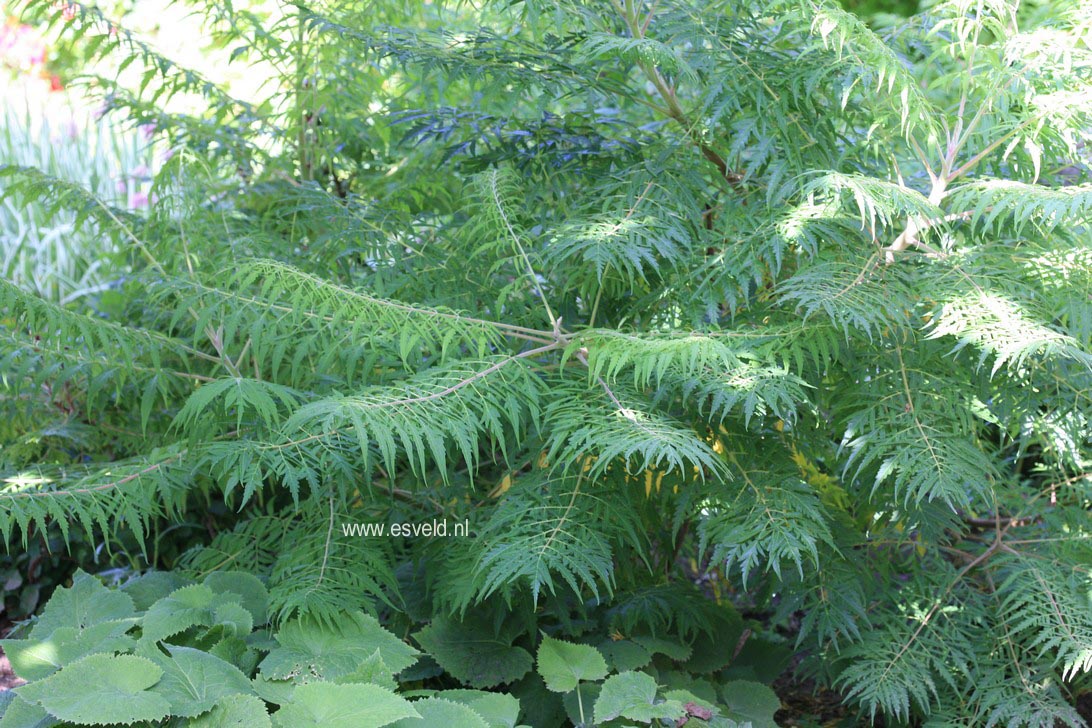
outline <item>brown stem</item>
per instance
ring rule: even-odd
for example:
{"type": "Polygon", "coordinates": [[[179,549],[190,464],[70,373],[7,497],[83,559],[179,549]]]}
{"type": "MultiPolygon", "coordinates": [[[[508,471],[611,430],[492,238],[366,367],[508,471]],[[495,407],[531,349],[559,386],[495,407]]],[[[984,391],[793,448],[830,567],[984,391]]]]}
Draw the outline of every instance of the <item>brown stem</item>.
{"type": "MultiPolygon", "coordinates": [[[[682,126],[689,138],[699,150],[704,158],[715,166],[721,175],[735,191],[742,191],[742,175],[730,169],[725,159],[702,139],[694,124],[690,120],[681,106],[674,90],[656,67],[639,60],[637,64],[649,79],[666,105],[665,114],[682,126]]],[[[639,22],[636,12],[630,12],[617,0],[612,0],[614,7],[625,23],[632,37],[636,39],[643,39],[653,12],[651,11],[643,24],[639,22]]]]}

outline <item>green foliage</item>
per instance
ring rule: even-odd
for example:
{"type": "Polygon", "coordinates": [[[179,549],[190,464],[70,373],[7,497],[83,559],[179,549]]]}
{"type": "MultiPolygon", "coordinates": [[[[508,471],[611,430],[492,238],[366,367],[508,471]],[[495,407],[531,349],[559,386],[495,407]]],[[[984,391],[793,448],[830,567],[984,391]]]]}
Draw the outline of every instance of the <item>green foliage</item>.
{"type": "Polygon", "coordinates": [[[25,163],[0,167],[5,194],[34,202],[118,246],[111,297],[51,301],[20,281],[0,283],[0,531],[13,551],[49,529],[124,553],[121,573],[167,567],[110,591],[81,573],[6,650],[30,682],[6,710],[5,721],[195,719],[200,724],[572,724],[644,722],[771,725],[777,700],[767,687],[797,652],[801,671],[838,690],[867,718],[897,723],[1034,726],[1081,725],[1073,705],[1088,685],[1092,636],[1088,597],[1092,321],[1088,162],[1092,55],[1087,4],[1063,2],[1022,10],[1015,3],[954,0],[869,26],[837,5],[810,0],[430,4],[326,0],[255,12],[230,3],[195,3],[216,39],[266,85],[245,99],[171,60],[96,9],[76,4],[77,23],[37,2],[26,11],[141,74],[138,83],[98,79],[111,107],[136,123],[153,123],[175,152],[154,177],[157,202],[144,212],[123,209],[98,191],[25,163]],[[90,659],[134,706],[48,691],[82,676],[90,659]],[[461,535],[393,536],[393,526],[464,525],[461,535]]]}
{"type": "Polygon", "coordinates": [[[138,656],[124,655],[93,654],[64,666],[61,670],[45,679],[24,686],[18,693],[18,700],[42,707],[53,718],[79,724],[105,724],[160,720],[169,714],[171,705],[166,697],[149,689],[159,682],[162,672],[152,661],[138,656]]]}
{"type": "Polygon", "coordinates": [[[402,719],[419,717],[418,713],[409,702],[378,686],[365,684],[336,685],[323,683],[314,683],[299,686],[293,693],[292,703],[283,707],[273,715],[274,725],[285,728],[292,726],[319,728],[323,726],[346,728],[363,725],[385,726],[395,724],[402,719]]]}
{"type": "Polygon", "coordinates": [[[608,672],[608,667],[603,657],[595,648],[584,645],[575,645],[551,638],[547,636],[541,641],[537,657],[537,669],[549,690],[563,693],[575,690],[579,683],[586,680],[595,681],[605,678],[608,672]]]}
{"type": "Polygon", "coordinates": [[[532,655],[524,648],[513,644],[518,632],[510,627],[499,632],[480,620],[455,621],[451,618],[437,618],[414,637],[446,672],[462,682],[476,688],[487,688],[516,681],[522,677],[532,668],[532,655]]]}
{"type": "Polygon", "coordinates": [[[263,673],[272,679],[333,680],[352,673],[363,660],[379,652],[385,666],[396,674],[416,662],[416,652],[382,628],[373,617],[357,613],[341,616],[336,622],[323,624],[309,618],[300,618],[286,623],[275,635],[277,645],[261,663],[263,673]]]}
{"type": "Polygon", "coordinates": [[[343,614],[331,621],[302,616],[287,621],[274,633],[262,625],[268,597],[262,584],[243,572],[214,572],[202,583],[175,588],[177,579],[164,572],[149,572],[111,590],[81,571],[70,588],[60,588],[26,638],[1,641],[18,674],[28,681],[0,711],[0,725],[53,725],[56,720],[78,725],[155,723],[172,715],[170,722],[201,726],[330,726],[441,725],[513,728],[529,717],[518,687],[534,665],[550,699],[559,706],[575,701],[574,723],[610,725],[619,716],[642,723],[691,716],[721,726],[770,725],[780,702],[764,684],[742,681],[725,682],[723,696],[698,697],[701,687],[682,671],[693,652],[691,645],[668,638],[637,634],[629,644],[645,652],[639,670],[619,667],[615,640],[593,630],[577,642],[527,632],[509,624],[498,630],[482,620],[455,621],[439,617],[413,636],[419,651],[364,613],[343,614]],[[429,663],[443,667],[447,678],[477,689],[422,687],[429,663]],[[218,613],[246,614],[229,626],[206,619],[211,604],[219,604],[218,613]],[[55,624],[69,620],[83,629],[55,624]]]}

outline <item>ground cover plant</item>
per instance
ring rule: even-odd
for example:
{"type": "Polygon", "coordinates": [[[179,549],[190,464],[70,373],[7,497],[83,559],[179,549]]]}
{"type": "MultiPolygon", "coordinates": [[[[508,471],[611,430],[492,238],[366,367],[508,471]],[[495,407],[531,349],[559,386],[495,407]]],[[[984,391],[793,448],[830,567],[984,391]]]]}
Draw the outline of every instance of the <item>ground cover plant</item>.
{"type": "Polygon", "coordinates": [[[0,167],[4,195],[63,211],[123,252],[111,295],[53,302],[9,281],[0,283],[1,533],[15,553],[41,532],[100,544],[127,565],[106,584],[82,572],[1,646],[28,684],[7,695],[1,726],[72,724],[267,725],[773,725],[779,701],[767,686],[788,667],[838,692],[864,724],[1076,726],[1092,660],[1089,395],[1092,384],[1092,188],[1087,181],[1092,15],[1088,4],[952,0],[872,27],[839,6],[810,0],[436,4],[333,1],[285,5],[196,2],[214,41],[269,82],[245,98],[170,59],[91,5],[29,3],[27,19],[51,24],[120,71],[87,80],[108,105],[170,149],[142,209],[128,209],[31,165],[0,167]],[[374,525],[431,529],[431,536],[369,532],[374,525]]]}

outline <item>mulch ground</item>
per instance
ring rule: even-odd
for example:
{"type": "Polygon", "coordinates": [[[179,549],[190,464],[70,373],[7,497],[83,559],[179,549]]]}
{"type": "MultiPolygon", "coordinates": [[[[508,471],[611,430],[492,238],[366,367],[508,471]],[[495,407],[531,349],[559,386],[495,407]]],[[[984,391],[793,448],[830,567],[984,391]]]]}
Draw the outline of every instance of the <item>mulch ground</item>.
{"type": "MultiPolygon", "coordinates": [[[[9,661],[0,648],[0,691],[17,687],[25,682],[14,675],[9,661]]],[[[0,615],[0,638],[6,637],[11,627],[11,623],[0,615]]]]}
{"type": "Polygon", "coordinates": [[[0,691],[10,689],[22,685],[24,681],[16,677],[12,671],[8,660],[0,650],[0,691]]]}

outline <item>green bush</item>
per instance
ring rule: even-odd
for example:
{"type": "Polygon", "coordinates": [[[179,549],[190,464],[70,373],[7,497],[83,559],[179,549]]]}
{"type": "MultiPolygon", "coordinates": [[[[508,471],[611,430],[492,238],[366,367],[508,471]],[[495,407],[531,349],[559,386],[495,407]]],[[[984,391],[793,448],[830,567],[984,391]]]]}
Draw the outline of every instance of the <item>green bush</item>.
{"type": "Polygon", "coordinates": [[[538,646],[535,672],[530,652],[513,642],[519,631],[496,631],[482,623],[435,621],[416,636],[428,652],[423,655],[361,611],[345,611],[327,620],[299,616],[269,627],[268,594],[262,582],[249,573],[220,571],[195,584],[168,572],[149,572],[113,592],[85,573],[78,573],[71,588],[59,590],[25,639],[0,640],[15,669],[31,682],[6,697],[5,725],[106,724],[154,723],[172,718],[172,725],[322,727],[434,726],[443,723],[468,728],[515,727],[520,713],[520,699],[511,694],[478,689],[522,679],[515,690],[543,709],[542,695],[568,695],[563,711],[576,724],[612,724],[619,718],[644,722],[699,717],[695,724],[733,728],[738,725],[770,726],[780,702],[768,686],[736,680],[719,687],[676,671],[655,673],[651,664],[690,661],[694,650],[684,643],[648,636],[615,643],[606,638],[603,649],[544,636],[538,646]],[[419,684],[429,672],[421,658],[439,665],[473,689],[423,689],[419,684]],[[661,675],[669,684],[661,688],[653,674],[661,675]],[[267,703],[277,707],[270,717],[267,703]]]}
{"type": "Polygon", "coordinates": [[[125,251],[125,284],[107,311],[49,302],[9,282],[1,284],[4,491],[0,530],[15,551],[31,527],[99,539],[125,532],[159,571],[108,591],[82,575],[72,589],[94,591],[103,616],[64,591],[8,650],[30,679],[2,720],[114,723],[142,720],[218,725],[266,712],[285,725],[377,725],[416,718],[430,725],[531,724],[768,725],[776,702],[766,686],[791,663],[886,724],[1083,726],[1074,706],[1092,664],[1089,393],[1092,389],[1092,190],[1086,175],[1092,25],[1080,6],[1057,2],[1026,28],[1008,3],[943,2],[879,35],[837,5],[808,1],[738,2],[404,4],[298,3],[271,15],[204,2],[210,35],[267,82],[260,97],[242,98],[168,60],[92,8],[79,7],[70,34],[140,75],[139,89],[101,77],[94,82],[116,110],[157,129],[175,153],[156,177],[150,211],[119,209],[77,185],[23,165],[0,169],[6,193],[50,202],[125,251]],[[155,553],[159,535],[204,508],[211,514],[189,550],[155,553]],[[471,536],[367,536],[364,527],[468,525],[471,536]],[[217,676],[217,691],[175,695],[190,668],[217,676]],[[73,688],[94,671],[113,701],[73,688]],[[76,448],[55,446],[59,427],[86,433],[76,448]],[[304,647],[334,653],[318,663],[294,656],[304,647]]]}

